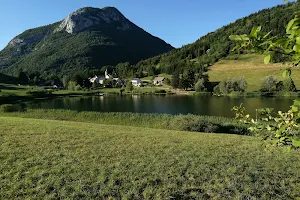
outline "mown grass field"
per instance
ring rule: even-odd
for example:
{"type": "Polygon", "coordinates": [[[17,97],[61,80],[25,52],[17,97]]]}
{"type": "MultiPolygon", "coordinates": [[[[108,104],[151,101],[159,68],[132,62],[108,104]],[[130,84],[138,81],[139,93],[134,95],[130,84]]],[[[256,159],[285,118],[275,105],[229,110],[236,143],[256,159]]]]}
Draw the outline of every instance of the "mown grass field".
{"type": "MultiPolygon", "coordinates": [[[[283,71],[287,68],[287,65],[277,64],[271,64],[265,65],[263,61],[264,60],[263,56],[259,55],[251,54],[245,55],[239,55],[236,60],[232,57],[227,58],[220,61],[213,65],[208,72],[209,76],[209,80],[213,82],[218,82],[228,78],[237,77],[244,77],[248,84],[248,88],[247,91],[255,91],[259,90],[262,83],[262,81],[265,76],[272,75],[276,76],[280,81],[282,78],[281,76],[283,71]]],[[[300,88],[300,67],[295,67],[292,72],[292,77],[298,90],[300,88]]]]}
{"type": "Polygon", "coordinates": [[[92,198],[109,199],[214,199],[295,199],[300,196],[300,155],[298,149],[287,154],[281,149],[274,149],[269,152],[265,152],[260,138],[246,136],[182,132],[136,127],[105,125],[78,122],[58,121],[12,117],[0,117],[0,199],[57,199],[61,198],[78,199],[87,199],[92,198]]]}

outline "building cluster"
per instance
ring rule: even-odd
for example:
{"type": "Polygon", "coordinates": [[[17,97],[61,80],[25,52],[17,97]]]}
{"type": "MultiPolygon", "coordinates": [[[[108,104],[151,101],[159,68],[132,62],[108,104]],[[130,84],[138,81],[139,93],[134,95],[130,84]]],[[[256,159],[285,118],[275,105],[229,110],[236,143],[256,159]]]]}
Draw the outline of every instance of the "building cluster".
{"type": "MultiPolygon", "coordinates": [[[[105,75],[103,76],[98,76],[96,75],[88,80],[92,83],[96,83],[100,85],[103,85],[105,80],[109,80],[113,82],[113,83],[121,86],[125,86],[126,85],[126,81],[122,80],[121,79],[117,77],[113,77],[112,75],[108,74],[107,68],[105,71],[105,75]]],[[[141,79],[137,78],[133,78],[130,80],[133,86],[138,87],[146,86],[148,83],[142,81],[141,79]]],[[[155,77],[153,81],[153,85],[160,86],[158,85],[163,85],[163,83],[165,79],[164,77],[155,77]]]]}

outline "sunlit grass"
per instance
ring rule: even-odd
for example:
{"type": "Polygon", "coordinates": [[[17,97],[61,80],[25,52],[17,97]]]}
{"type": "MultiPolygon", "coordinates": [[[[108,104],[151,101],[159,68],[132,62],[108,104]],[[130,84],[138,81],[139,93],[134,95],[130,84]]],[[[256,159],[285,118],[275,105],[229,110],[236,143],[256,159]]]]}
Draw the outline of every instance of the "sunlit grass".
{"type": "MultiPolygon", "coordinates": [[[[276,77],[280,80],[282,79],[282,72],[289,66],[280,64],[273,64],[265,65],[263,62],[263,56],[252,54],[246,55],[240,55],[237,60],[234,60],[233,57],[226,59],[221,60],[211,67],[209,73],[208,71],[210,81],[214,82],[218,82],[228,78],[237,77],[244,77],[248,83],[248,87],[247,91],[257,91],[261,88],[262,81],[265,76],[272,75],[276,77]]],[[[300,88],[300,68],[295,67],[292,72],[292,77],[298,90],[300,88]]]]}
{"type": "Polygon", "coordinates": [[[9,84],[6,84],[0,83],[0,87],[1,93],[0,91],[0,96],[5,94],[6,95],[14,95],[21,96],[25,96],[29,95],[26,93],[29,91],[36,90],[39,88],[35,86],[21,86],[9,84]]]}
{"type": "Polygon", "coordinates": [[[87,123],[30,119],[26,119],[14,117],[0,117],[0,199],[57,199],[61,198],[78,199],[100,198],[123,199],[189,199],[193,198],[204,199],[295,199],[300,196],[300,151],[285,153],[280,149],[276,149],[271,152],[264,152],[260,138],[244,136],[192,133],[133,127],[91,124],[87,123]]]}

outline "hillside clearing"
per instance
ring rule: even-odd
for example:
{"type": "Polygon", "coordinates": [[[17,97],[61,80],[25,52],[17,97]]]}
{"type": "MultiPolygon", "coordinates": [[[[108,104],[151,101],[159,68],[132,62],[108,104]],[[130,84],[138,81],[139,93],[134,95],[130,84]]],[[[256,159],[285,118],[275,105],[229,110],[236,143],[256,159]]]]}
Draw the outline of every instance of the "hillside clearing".
{"type": "MultiPolygon", "coordinates": [[[[209,73],[208,71],[210,81],[214,82],[218,82],[228,78],[237,77],[244,77],[248,84],[248,88],[247,91],[255,91],[259,90],[262,83],[263,77],[270,75],[276,76],[279,81],[283,78],[281,76],[283,71],[288,67],[287,65],[277,64],[273,64],[265,65],[263,62],[263,56],[254,54],[248,54],[246,55],[242,55],[236,56],[236,60],[234,57],[229,57],[218,62],[211,67],[209,73]]],[[[300,88],[300,67],[295,67],[292,72],[292,77],[298,90],[300,88]]]]}
{"type": "Polygon", "coordinates": [[[35,199],[50,198],[54,199],[61,198],[82,199],[82,198],[141,199],[197,198],[204,199],[210,198],[219,199],[256,199],[294,199],[300,196],[300,158],[299,151],[285,153],[280,149],[276,149],[272,152],[264,152],[260,138],[246,136],[192,133],[143,128],[94,124],[75,122],[28,119],[13,117],[0,117],[0,195],[0,199],[25,198],[35,199]]]}

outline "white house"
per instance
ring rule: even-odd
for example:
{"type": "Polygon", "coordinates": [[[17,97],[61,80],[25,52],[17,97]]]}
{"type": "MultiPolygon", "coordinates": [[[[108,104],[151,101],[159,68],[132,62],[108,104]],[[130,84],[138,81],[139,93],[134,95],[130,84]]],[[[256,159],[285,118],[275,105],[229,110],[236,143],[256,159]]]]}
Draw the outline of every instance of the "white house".
{"type": "Polygon", "coordinates": [[[99,76],[95,75],[94,77],[90,78],[89,79],[90,82],[93,83],[95,82],[99,84],[103,84],[103,82],[105,79],[105,77],[103,76],[99,76]]]}
{"type": "MultiPolygon", "coordinates": [[[[104,80],[107,79],[116,79],[114,78],[112,77],[114,76],[109,75],[107,71],[107,68],[105,71],[105,76],[99,76],[95,75],[94,77],[90,78],[89,79],[90,82],[93,83],[95,82],[102,85],[104,80]]],[[[119,78],[115,78],[117,79],[119,78]]]]}
{"type": "Polygon", "coordinates": [[[131,81],[132,85],[135,86],[139,87],[142,86],[143,83],[142,80],[141,80],[138,78],[133,78],[131,81]]]}
{"type": "Polygon", "coordinates": [[[153,80],[153,84],[156,85],[163,85],[163,81],[166,79],[163,77],[155,77],[153,80]]]}

